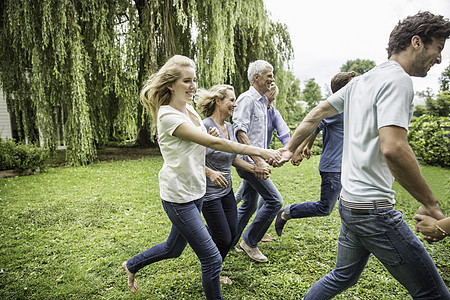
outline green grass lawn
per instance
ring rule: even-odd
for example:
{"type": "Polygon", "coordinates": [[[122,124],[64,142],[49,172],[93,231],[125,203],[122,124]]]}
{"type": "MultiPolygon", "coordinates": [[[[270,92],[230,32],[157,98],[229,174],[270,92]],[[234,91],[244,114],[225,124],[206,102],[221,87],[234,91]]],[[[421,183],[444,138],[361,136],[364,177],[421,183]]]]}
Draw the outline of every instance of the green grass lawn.
{"type": "MultiPolygon", "coordinates": [[[[0,180],[1,239],[0,244],[0,299],[204,299],[201,283],[200,263],[191,248],[187,247],[181,257],[156,263],[141,270],[137,275],[139,290],[133,295],[127,288],[126,277],[121,268],[121,263],[153,245],[165,241],[170,229],[170,223],[162,208],[159,197],[158,172],[162,165],[162,156],[152,155],[140,159],[96,163],[86,167],[70,167],[50,168],[41,174],[0,180]]],[[[244,254],[230,253],[223,265],[223,274],[233,279],[233,286],[221,286],[224,299],[300,299],[316,281],[333,269],[340,224],[339,215],[336,208],[330,217],[301,219],[288,222],[281,237],[270,243],[260,243],[260,250],[270,258],[267,264],[255,263],[244,254]]],[[[285,204],[318,200],[320,189],[320,176],[317,169],[319,157],[315,156],[297,168],[289,164],[274,170],[271,177],[283,195],[285,204]]],[[[376,259],[371,258],[357,285],[340,295],[336,299],[409,299],[408,293],[385,269],[376,259]]],[[[450,215],[449,192],[450,170],[436,167],[422,166],[422,171],[441,203],[445,215],[450,215]]],[[[438,243],[425,245],[445,280],[450,287],[450,238],[438,243]]],[[[403,210],[405,220],[413,227],[413,216],[419,204],[400,187],[396,185],[397,209],[403,210]]],[[[233,172],[234,187],[239,186],[240,178],[233,172]]],[[[267,233],[272,237],[276,237],[273,225],[267,233]]]]}

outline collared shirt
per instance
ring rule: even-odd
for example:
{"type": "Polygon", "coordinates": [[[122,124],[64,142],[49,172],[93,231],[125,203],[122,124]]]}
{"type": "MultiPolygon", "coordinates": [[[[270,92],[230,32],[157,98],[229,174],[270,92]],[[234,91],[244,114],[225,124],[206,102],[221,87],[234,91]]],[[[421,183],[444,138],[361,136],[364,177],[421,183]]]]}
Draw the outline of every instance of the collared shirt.
{"type": "Polygon", "coordinates": [[[277,138],[281,141],[284,147],[290,140],[290,130],[278,110],[271,106],[267,111],[268,126],[267,145],[268,149],[272,140],[273,132],[276,128],[277,132],[277,138]]]}
{"type": "MultiPolygon", "coordinates": [[[[240,130],[246,133],[252,145],[261,148],[267,148],[267,109],[268,101],[265,95],[262,96],[252,85],[248,90],[239,96],[236,103],[237,105],[233,114],[233,126],[235,135],[240,130]]],[[[254,164],[253,160],[247,155],[241,157],[248,162],[254,164]]]]}

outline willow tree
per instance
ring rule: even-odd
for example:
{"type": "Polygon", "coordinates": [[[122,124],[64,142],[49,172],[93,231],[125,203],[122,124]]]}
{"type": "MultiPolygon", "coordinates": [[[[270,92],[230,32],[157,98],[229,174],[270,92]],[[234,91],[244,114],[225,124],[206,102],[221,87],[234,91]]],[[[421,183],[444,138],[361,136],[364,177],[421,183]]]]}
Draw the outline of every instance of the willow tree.
{"type": "Polygon", "coordinates": [[[18,1],[8,0],[3,3],[1,31],[1,80],[9,111],[18,121],[20,138],[32,141],[39,141],[42,147],[55,150],[57,142],[57,129],[59,124],[64,124],[65,140],[67,147],[67,161],[72,164],[85,164],[91,162],[96,154],[96,146],[102,144],[113,136],[131,136],[136,130],[137,61],[133,52],[135,41],[120,35],[118,28],[124,16],[130,21],[136,15],[134,8],[125,1],[108,1],[90,0],[76,1],[62,0],[18,1]]]}
{"type": "Polygon", "coordinates": [[[111,140],[120,140],[134,138],[139,129],[149,129],[152,121],[144,111],[138,100],[139,89],[144,80],[174,54],[182,54],[192,57],[198,64],[199,85],[207,88],[216,83],[231,83],[239,93],[247,88],[246,70],[249,62],[258,59],[266,59],[274,65],[275,71],[283,69],[292,55],[289,35],[284,25],[270,21],[262,0],[245,1],[193,0],[137,0],[133,1],[123,0],[6,0],[1,3],[0,34],[0,76],[9,111],[17,120],[20,138],[32,142],[40,141],[41,146],[52,150],[57,146],[60,124],[64,126],[64,141],[67,146],[67,161],[72,164],[87,164],[96,157],[96,148],[111,140]]]}

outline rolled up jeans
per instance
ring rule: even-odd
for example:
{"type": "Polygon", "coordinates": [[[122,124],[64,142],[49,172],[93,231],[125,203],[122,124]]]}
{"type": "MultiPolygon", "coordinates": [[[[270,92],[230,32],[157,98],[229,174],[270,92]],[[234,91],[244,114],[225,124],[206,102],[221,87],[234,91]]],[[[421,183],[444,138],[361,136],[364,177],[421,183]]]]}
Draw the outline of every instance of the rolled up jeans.
{"type": "Polygon", "coordinates": [[[172,223],[172,227],[167,241],[156,245],[145,251],[139,254],[127,261],[127,268],[131,273],[135,273],[140,269],[149,264],[162,260],[180,256],[188,243],[192,248],[199,259],[200,259],[202,272],[202,284],[207,299],[223,299],[220,289],[220,282],[219,277],[221,269],[222,259],[219,251],[211,237],[205,225],[200,213],[203,202],[203,198],[185,203],[179,203],[169,202],[161,200],[165,211],[172,223]]]}

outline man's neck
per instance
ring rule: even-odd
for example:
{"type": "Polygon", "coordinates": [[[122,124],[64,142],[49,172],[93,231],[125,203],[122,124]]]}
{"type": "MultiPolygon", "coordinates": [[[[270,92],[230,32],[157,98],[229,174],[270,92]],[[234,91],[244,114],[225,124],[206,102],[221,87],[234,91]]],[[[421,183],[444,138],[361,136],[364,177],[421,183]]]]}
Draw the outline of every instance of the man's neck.
{"type": "Polygon", "coordinates": [[[264,96],[265,93],[262,92],[256,84],[252,84],[252,88],[253,86],[258,92],[261,96],[264,96]]]}

